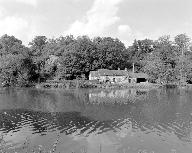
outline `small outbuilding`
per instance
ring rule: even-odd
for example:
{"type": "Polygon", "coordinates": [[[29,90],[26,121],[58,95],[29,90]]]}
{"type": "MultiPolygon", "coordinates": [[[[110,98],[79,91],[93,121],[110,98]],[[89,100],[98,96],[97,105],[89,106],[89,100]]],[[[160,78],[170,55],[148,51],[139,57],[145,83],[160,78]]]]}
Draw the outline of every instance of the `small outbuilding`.
{"type": "Polygon", "coordinates": [[[149,78],[147,74],[145,73],[136,73],[130,72],[129,75],[129,83],[137,83],[148,82],[148,78],[149,78]]]}

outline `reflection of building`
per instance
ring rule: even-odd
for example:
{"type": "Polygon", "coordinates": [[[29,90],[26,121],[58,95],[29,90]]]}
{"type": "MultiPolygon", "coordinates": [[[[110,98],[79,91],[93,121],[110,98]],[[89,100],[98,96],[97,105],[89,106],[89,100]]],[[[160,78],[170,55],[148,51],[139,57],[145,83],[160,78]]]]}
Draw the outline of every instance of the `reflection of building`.
{"type": "Polygon", "coordinates": [[[93,102],[100,103],[117,103],[115,102],[121,103],[125,103],[132,102],[139,99],[145,99],[147,95],[148,92],[147,89],[123,89],[119,90],[113,90],[107,91],[109,90],[104,90],[97,92],[90,92],[89,95],[89,101],[93,103],[93,102]]]}
{"type": "Polygon", "coordinates": [[[126,70],[112,70],[104,69],[100,69],[96,71],[91,71],[89,75],[89,80],[99,80],[101,82],[118,82],[131,83],[135,83],[146,82],[148,78],[148,75],[143,73],[135,73],[129,72],[125,69],[126,70]]]}

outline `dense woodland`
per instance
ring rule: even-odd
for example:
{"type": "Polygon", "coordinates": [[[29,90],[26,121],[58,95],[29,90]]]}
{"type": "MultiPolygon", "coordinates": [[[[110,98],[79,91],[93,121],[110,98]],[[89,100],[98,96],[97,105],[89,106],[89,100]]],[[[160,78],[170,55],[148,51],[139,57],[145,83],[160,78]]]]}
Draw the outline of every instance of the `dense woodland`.
{"type": "Polygon", "coordinates": [[[0,81],[2,85],[17,86],[28,86],[32,84],[41,82],[52,79],[62,80],[83,79],[88,79],[89,72],[95,70],[103,68],[108,69],[124,69],[126,68],[131,70],[134,62],[136,72],[146,72],[150,77],[149,81],[155,83],[162,83],[166,84],[171,83],[192,83],[192,49],[190,39],[186,34],[179,34],[171,41],[169,36],[163,36],[156,40],[144,39],[146,40],[135,40],[131,46],[127,47],[118,39],[109,37],[97,37],[91,40],[88,36],[83,36],[75,38],[72,35],[53,39],[49,39],[44,36],[37,36],[30,42],[28,47],[24,46],[21,41],[13,36],[3,35],[0,39],[0,81]]]}

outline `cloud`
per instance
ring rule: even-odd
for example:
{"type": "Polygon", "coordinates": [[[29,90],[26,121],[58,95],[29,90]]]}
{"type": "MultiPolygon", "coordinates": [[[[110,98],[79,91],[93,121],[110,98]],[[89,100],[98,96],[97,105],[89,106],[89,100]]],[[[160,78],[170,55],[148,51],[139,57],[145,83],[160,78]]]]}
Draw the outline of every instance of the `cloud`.
{"type": "MultiPolygon", "coordinates": [[[[7,9],[6,5],[0,5],[0,37],[5,34],[12,35],[21,40],[23,40],[22,41],[24,45],[28,45],[30,41],[32,41],[33,38],[38,35],[46,35],[46,34],[43,30],[47,28],[45,27],[43,27],[43,25],[41,21],[44,20],[44,16],[43,16],[39,14],[31,14],[23,15],[16,12],[14,14],[8,9],[7,9]]],[[[28,2],[24,2],[24,0],[6,0],[10,2],[13,1],[17,1],[25,3],[32,5],[35,5],[34,1],[28,2]]],[[[4,1],[5,0],[0,0],[0,2],[4,1]]],[[[27,1],[29,0],[25,0],[27,1]]],[[[23,5],[22,6],[23,8],[23,5]]]]}
{"type": "Polygon", "coordinates": [[[28,27],[28,22],[25,20],[21,18],[12,16],[8,16],[6,17],[1,19],[0,22],[0,35],[6,34],[13,35],[17,35],[15,36],[19,35],[19,34],[24,32],[23,30],[28,27]]]}
{"type": "Polygon", "coordinates": [[[137,30],[132,28],[128,25],[119,25],[117,28],[118,33],[117,34],[120,39],[125,45],[126,46],[128,46],[132,44],[134,39],[144,39],[146,38],[143,33],[137,30]]]}
{"type": "Polygon", "coordinates": [[[128,34],[132,32],[132,30],[129,25],[119,25],[118,28],[118,32],[121,34],[129,33],[128,34]]]}
{"type": "Polygon", "coordinates": [[[65,36],[66,35],[71,34],[75,36],[87,35],[91,37],[100,36],[107,36],[118,37],[126,46],[130,45],[133,41],[135,39],[143,39],[144,37],[143,33],[136,30],[137,29],[133,29],[127,24],[117,25],[120,20],[120,18],[117,13],[119,8],[118,5],[124,0],[95,0],[92,7],[86,13],[86,14],[82,20],[77,20],[73,23],[70,26],[68,30],[64,31],[65,36]]]}
{"type": "Polygon", "coordinates": [[[37,4],[37,0],[15,0],[16,2],[23,3],[29,5],[36,6],[37,4]]]}
{"type": "Polygon", "coordinates": [[[185,33],[191,37],[192,37],[192,17],[191,19],[187,19],[189,20],[187,21],[183,24],[183,28],[181,29],[185,29],[181,32],[185,33]]]}
{"type": "Polygon", "coordinates": [[[17,16],[9,16],[5,14],[7,14],[5,10],[5,9],[0,8],[0,36],[4,35],[5,34],[12,35],[21,40],[22,40],[25,45],[27,45],[29,40],[30,40],[31,36],[35,29],[34,29],[32,24],[27,20],[21,17],[17,16]]]}
{"type": "Polygon", "coordinates": [[[4,15],[5,17],[6,11],[3,7],[1,7],[0,5],[0,17],[1,19],[4,15]]]}
{"type": "Polygon", "coordinates": [[[33,22],[31,22],[22,18],[14,16],[8,16],[4,18],[1,18],[0,16],[0,36],[1,36],[5,34],[12,35],[21,40],[22,40],[23,44],[27,46],[28,44],[35,36],[43,34],[41,33],[40,33],[38,28],[37,27],[37,23],[33,22]]]}
{"type": "MultiPolygon", "coordinates": [[[[0,0],[0,2],[14,2],[21,3],[33,6],[37,6],[37,0],[0,0]]],[[[11,5],[12,5],[12,4],[11,3],[11,5]]]]}
{"type": "Polygon", "coordinates": [[[105,35],[107,28],[109,28],[120,20],[120,19],[117,15],[118,8],[118,4],[124,0],[95,0],[91,9],[87,11],[85,16],[81,21],[77,20],[73,23],[71,25],[68,30],[65,31],[64,34],[72,34],[75,36],[83,35],[87,35],[92,37],[97,36],[101,36],[105,35]]]}

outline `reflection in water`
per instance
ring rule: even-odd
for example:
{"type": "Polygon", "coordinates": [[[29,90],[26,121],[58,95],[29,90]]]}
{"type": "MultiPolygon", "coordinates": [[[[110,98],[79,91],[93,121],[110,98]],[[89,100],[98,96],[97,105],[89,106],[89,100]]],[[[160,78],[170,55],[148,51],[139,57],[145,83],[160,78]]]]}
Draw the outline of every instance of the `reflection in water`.
{"type": "Polygon", "coordinates": [[[0,134],[4,133],[7,144],[11,144],[17,146],[28,136],[30,136],[33,144],[43,143],[43,145],[52,143],[51,138],[55,132],[61,133],[61,145],[57,148],[61,151],[65,148],[69,153],[72,149],[77,152],[82,146],[86,146],[87,152],[98,152],[99,148],[106,152],[136,152],[140,149],[151,151],[168,153],[173,149],[187,153],[191,151],[192,131],[192,91],[178,90],[177,89],[171,90],[137,90],[133,89],[105,91],[82,91],[47,91],[31,89],[4,90],[0,91],[0,134]],[[134,97],[134,103],[129,99],[134,97]]]}
{"type": "Polygon", "coordinates": [[[115,103],[126,103],[135,102],[137,100],[142,100],[146,98],[147,98],[148,90],[149,89],[136,89],[132,88],[134,89],[126,89],[122,90],[118,89],[114,90],[106,90],[90,92],[89,95],[89,101],[93,103],[110,103],[108,104],[115,103]]]}

